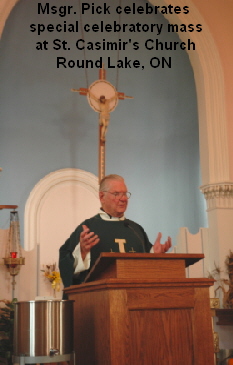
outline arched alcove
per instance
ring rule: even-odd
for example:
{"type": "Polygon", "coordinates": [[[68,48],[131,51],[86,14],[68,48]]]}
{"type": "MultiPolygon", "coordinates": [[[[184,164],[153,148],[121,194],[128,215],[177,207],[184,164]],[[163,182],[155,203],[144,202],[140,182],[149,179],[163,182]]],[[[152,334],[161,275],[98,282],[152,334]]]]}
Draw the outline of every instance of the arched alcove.
{"type": "MultiPolygon", "coordinates": [[[[170,23],[179,24],[202,24],[203,30],[201,33],[195,32],[178,32],[180,39],[186,42],[189,37],[196,46],[196,51],[191,51],[187,50],[194,73],[197,93],[198,105],[200,152],[202,176],[202,183],[205,184],[216,182],[220,182],[229,181],[229,160],[228,151],[227,126],[225,100],[224,77],[221,62],[218,51],[211,33],[205,21],[191,0],[188,4],[190,10],[189,14],[183,14],[163,15],[168,19],[170,23]]],[[[151,0],[150,2],[155,5],[171,5],[183,7],[188,3],[182,0],[175,1],[159,0],[159,1],[151,0]]]]}
{"type": "MultiPolygon", "coordinates": [[[[196,45],[196,51],[187,51],[194,71],[197,92],[198,104],[199,126],[200,150],[202,177],[202,184],[206,184],[218,182],[225,182],[229,181],[229,158],[227,132],[224,81],[223,71],[218,51],[207,25],[192,1],[188,3],[190,10],[189,14],[182,14],[164,15],[169,21],[177,24],[188,23],[192,23],[196,24],[201,22],[204,30],[200,33],[189,33],[179,32],[180,39],[185,40],[188,36],[196,45]]],[[[17,1],[18,0],[3,0],[0,9],[0,32],[2,33],[6,20],[17,1]]],[[[182,0],[149,0],[154,5],[168,5],[181,6],[188,5],[182,0]]]]}
{"type": "MultiPolygon", "coordinates": [[[[98,189],[98,181],[97,177],[90,173],[79,169],[66,168],[51,173],[47,175],[37,183],[31,192],[26,203],[25,212],[25,218],[24,249],[27,256],[28,266],[36,284],[34,291],[36,296],[52,296],[52,288],[44,279],[41,270],[48,265],[54,264],[58,265],[58,257],[59,249],[75,228],[80,223],[88,216],[92,216],[97,213],[99,208],[98,189]],[[34,261],[34,265],[30,264],[34,261]]],[[[56,295],[61,296],[62,292],[56,295]]]]}
{"type": "Polygon", "coordinates": [[[25,250],[32,250],[43,241],[53,245],[58,241],[60,241],[56,248],[57,252],[59,248],[64,241],[80,222],[90,215],[95,214],[99,207],[98,192],[98,178],[92,174],[82,170],[76,169],[68,168],[56,171],[49,174],[39,181],[32,190],[25,206],[25,237],[24,246],[25,250]],[[46,225],[47,226],[49,219],[51,223],[52,238],[48,238],[46,225]],[[59,238],[56,240],[56,232],[59,232],[59,238]],[[61,210],[61,215],[58,214],[61,210]]]}

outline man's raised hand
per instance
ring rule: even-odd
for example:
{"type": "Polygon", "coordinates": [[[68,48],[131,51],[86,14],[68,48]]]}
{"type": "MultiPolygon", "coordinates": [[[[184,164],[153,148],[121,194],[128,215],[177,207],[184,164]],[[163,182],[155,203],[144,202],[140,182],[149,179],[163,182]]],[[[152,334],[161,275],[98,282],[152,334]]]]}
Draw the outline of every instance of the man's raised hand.
{"type": "Polygon", "coordinates": [[[172,245],[171,241],[171,237],[169,236],[167,240],[164,244],[161,244],[161,240],[162,236],[161,232],[159,232],[154,244],[153,249],[154,249],[154,253],[158,254],[160,253],[164,253],[168,251],[171,247],[172,245]]]}
{"type": "Polygon", "coordinates": [[[89,253],[92,247],[97,244],[100,240],[98,236],[94,232],[90,232],[90,230],[86,225],[82,225],[83,230],[80,235],[80,248],[83,261],[84,260],[87,254],[88,253],[89,253]]]}

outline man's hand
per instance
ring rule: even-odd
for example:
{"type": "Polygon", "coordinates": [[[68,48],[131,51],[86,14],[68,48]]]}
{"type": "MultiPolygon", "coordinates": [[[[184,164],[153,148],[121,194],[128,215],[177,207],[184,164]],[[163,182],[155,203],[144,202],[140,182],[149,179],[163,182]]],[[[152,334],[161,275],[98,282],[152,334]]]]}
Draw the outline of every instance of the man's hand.
{"type": "Polygon", "coordinates": [[[92,247],[97,244],[100,240],[98,236],[94,232],[90,232],[90,229],[85,225],[82,226],[83,230],[80,235],[80,248],[83,261],[84,260],[87,254],[88,253],[89,253],[92,247]]]}
{"type": "Polygon", "coordinates": [[[171,241],[171,237],[168,237],[167,241],[163,244],[161,244],[161,241],[160,243],[162,236],[163,235],[159,232],[154,244],[153,249],[154,249],[154,253],[160,254],[158,253],[164,253],[168,251],[172,245],[171,241]]]}

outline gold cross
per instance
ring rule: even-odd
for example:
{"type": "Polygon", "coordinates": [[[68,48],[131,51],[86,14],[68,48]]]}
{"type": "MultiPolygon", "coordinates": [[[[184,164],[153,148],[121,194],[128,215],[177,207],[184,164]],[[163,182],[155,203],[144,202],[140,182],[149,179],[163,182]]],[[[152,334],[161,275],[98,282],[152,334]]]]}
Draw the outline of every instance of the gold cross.
{"type": "Polygon", "coordinates": [[[132,250],[128,252],[136,253],[136,250],[135,252],[132,246],[131,248],[132,250]]]}
{"type": "Polygon", "coordinates": [[[115,101],[115,105],[112,110],[114,110],[117,104],[118,100],[133,99],[133,97],[127,96],[122,92],[118,92],[106,79],[106,72],[103,64],[102,67],[99,71],[99,80],[96,81],[91,85],[87,88],[71,89],[71,91],[75,92],[79,92],[80,95],[86,95],[89,101],[90,106],[91,105],[90,101],[95,102],[95,107],[91,106],[95,111],[99,112],[99,169],[98,167],[99,173],[99,183],[103,177],[104,179],[105,173],[105,140],[107,129],[110,119],[110,103],[115,101]],[[102,85],[103,91],[103,95],[97,98],[93,95],[91,91],[92,87],[97,85],[102,85]],[[106,85],[114,90],[114,96],[109,99],[105,99],[105,91],[103,85],[106,85]]]}

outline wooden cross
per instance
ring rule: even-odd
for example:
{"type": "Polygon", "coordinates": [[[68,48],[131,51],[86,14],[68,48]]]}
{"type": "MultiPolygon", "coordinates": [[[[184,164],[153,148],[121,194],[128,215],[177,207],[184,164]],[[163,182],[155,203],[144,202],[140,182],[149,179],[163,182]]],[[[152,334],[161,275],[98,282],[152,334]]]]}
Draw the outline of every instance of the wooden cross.
{"type": "Polygon", "coordinates": [[[88,101],[90,105],[95,111],[99,113],[99,168],[98,166],[99,183],[105,175],[105,150],[106,134],[110,119],[110,113],[114,110],[118,103],[118,100],[131,99],[134,97],[127,96],[121,92],[117,92],[114,86],[107,81],[106,80],[106,72],[103,65],[99,72],[99,79],[92,83],[89,88],[71,89],[71,91],[75,92],[79,92],[79,94],[87,96],[88,101]]]}

